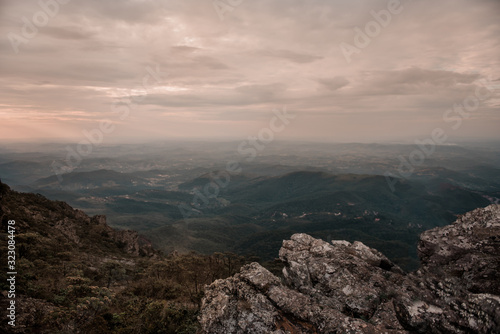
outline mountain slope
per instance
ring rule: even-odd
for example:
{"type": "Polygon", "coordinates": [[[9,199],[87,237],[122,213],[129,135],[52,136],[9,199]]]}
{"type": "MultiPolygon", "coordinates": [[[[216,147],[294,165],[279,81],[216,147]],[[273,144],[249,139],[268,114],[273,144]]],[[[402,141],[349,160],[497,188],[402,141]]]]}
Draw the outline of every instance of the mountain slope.
{"type": "MultiPolygon", "coordinates": [[[[384,176],[375,175],[335,174],[323,172],[300,171],[273,177],[241,177],[221,188],[217,198],[207,198],[211,201],[207,206],[202,200],[201,214],[195,214],[184,221],[171,224],[164,228],[160,227],[143,232],[155,240],[161,240],[162,235],[167,238],[173,228],[184,237],[182,248],[205,252],[228,249],[238,253],[255,255],[265,259],[272,259],[278,251],[282,240],[288,238],[295,233],[307,233],[324,240],[334,238],[352,241],[358,240],[382,251],[399,265],[410,271],[418,266],[415,248],[419,233],[426,229],[451,223],[457,215],[491,203],[480,193],[449,184],[433,182],[431,186],[424,182],[412,180],[402,180],[397,183],[395,191],[391,191],[384,176]],[[211,226],[210,231],[206,231],[206,226],[211,226]],[[223,199],[227,204],[221,205],[223,199]]],[[[189,185],[196,188],[199,193],[203,193],[204,186],[211,182],[209,176],[205,175],[192,181],[189,185]]]]}
{"type": "Polygon", "coordinates": [[[5,333],[170,333],[196,333],[197,327],[196,316],[204,285],[218,278],[226,277],[238,270],[244,260],[232,254],[205,256],[194,254],[165,256],[152,248],[150,242],[136,232],[128,230],[115,230],[109,227],[104,216],[89,217],[83,212],[72,208],[64,202],[52,201],[38,194],[15,192],[0,181],[0,254],[7,254],[10,239],[15,240],[15,264],[9,269],[4,259],[0,275],[1,309],[5,311],[13,300],[16,307],[14,320],[8,319],[3,311],[0,323],[0,332],[5,333]],[[7,279],[7,272],[15,272],[15,292],[7,279]],[[10,238],[9,226],[16,228],[10,238]],[[15,320],[15,328],[7,323],[15,320]]]}

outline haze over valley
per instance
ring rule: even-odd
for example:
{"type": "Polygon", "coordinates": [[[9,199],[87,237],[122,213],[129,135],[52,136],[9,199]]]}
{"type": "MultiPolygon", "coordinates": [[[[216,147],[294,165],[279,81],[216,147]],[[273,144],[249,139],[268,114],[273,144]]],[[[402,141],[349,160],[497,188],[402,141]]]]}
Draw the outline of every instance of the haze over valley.
{"type": "Polygon", "coordinates": [[[282,241],[294,233],[303,232],[325,240],[358,240],[382,251],[398,264],[411,270],[416,264],[415,248],[418,234],[427,229],[450,224],[459,214],[500,201],[500,153],[495,143],[476,143],[419,147],[415,145],[391,144],[332,144],[289,142],[272,142],[254,157],[238,149],[240,142],[158,142],[149,144],[106,145],[99,147],[70,171],[61,172],[61,166],[74,160],[66,160],[67,145],[43,144],[36,153],[3,148],[0,155],[0,173],[2,180],[17,190],[40,193],[50,198],[65,201],[89,214],[105,214],[111,227],[136,230],[153,242],[154,246],[166,253],[196,251],[206,254],[229,251],[258,257],[265,262],[275,257],[282,241]],[[423,149],[434,150],[417,165],[410,163],[409,154],[423,149]]]}

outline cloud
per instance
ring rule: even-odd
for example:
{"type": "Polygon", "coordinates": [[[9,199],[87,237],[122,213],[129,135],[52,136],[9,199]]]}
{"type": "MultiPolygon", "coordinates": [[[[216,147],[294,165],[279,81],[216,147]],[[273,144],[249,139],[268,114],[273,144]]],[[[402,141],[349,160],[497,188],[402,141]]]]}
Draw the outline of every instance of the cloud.
{"type": "Polygon", "coordinates": [[[315,61],[323,57],[306,54],[299,53],[288,50],[263,50],[257,53],[262,55],[271,57],[282,58],[299,64],[308,63],[315,61]]]}
{"type": "Polygon", "coordinates": [[[428,70],[415,67],[406,69],[389,71],[368,71],[362,72],[354,92],[359,95],[410,95],[423,94],[427,95],[446,94],[443,98],[455,92],[463,93],[471,89],[472,83],[482,77],[479,73],[463,73],[441,70],[428,70]]]}
{"type": "Polygon", "coordinates": [[[54,38],[70,40],[86,40],[92,38],[97,33],[90,31],[81,29],[81,27],[73,27],[69,26],[63,27],[53,27],[49,26],[44,28],[43,33],[48,35],[54,38]]]}
{"type": "Polygon", "coordinates": [[[259,84],[249,85],[245,85],[235,88],[236,91],[241,93],[247,96],[253,97],[256,99],[263,101],[267,101],[271,100],[279,95],[286,90],[285,84],[279,83],[273,83],[275,84],[257,85],[259,84]]]}
{"type": "Polygon", "coordinates": [[[476,73],[460,73],[451,71],[422,69],[417,67],[412,67],[404,70],[371,72],[376,78],[374,84],[389,85],[391,86],[396,85],[405,85],[416,86],[423,85],[447,87],[454,86],[458,84],[469,84],[480,78],[480,74],[476,73]]]}
{"type": "Polygon", "coordinates": [[[179,45],[177,46],[173,46],[170,48],[170,52],[173,54],[177,54],[186,55],[202,50],[201,48],[183,45],[179,45]]]}
{"type": "MultiPolygon", "coordinates": [[[[133,95],[148,73],[146,68],[159,66],[163,79],[151,86],[145,99],[135,104],[129,120],[123,121],[124,136],[140,123],[136,131],[146,131],[143,136],[161,132],[164,127],[189,135],[191,127],[187,121],[196,122],[205,135],[226,133],[228,121],[236,137],[250,129],[271,109],[284,105],[302,115],[301,122],[286,132],[289,137],[334,139],[370,135],[376,141],[378,134],[371,128],[378,127],[395,138],[427,133],[430,127],[443,126],[441,113],[475,91],[479,79],[500,78],[500,24],[498,20],[500,2],[491,0],[406,1],[400,14],[392,16],[390,23],[347,63],[339,47],[342,42],[353,44],[355,26],[363,29],[373,18],[371,14],[387,8],[387,1],[300,0],[246,1],[225,14],[224,22],[220,20],[210,1],[186,0],[89,0],[71,2],[60,6],[58,14],[32,38],[19,46],[20,52],[15,54],[6,36],[10,33],[22,34],[23,17],[30,19],[41,9],[37,2],[12,1],[2,3],[0,14],[0,40],[1,98],[0,133],[5,113],[15,113],[15,120],[29,122],[38,112],[43,119],[54,117],[50,133],[58,126],[66,137],[67,124],[84,129],[89,120],[114,117],[109,108],[118,97],[133,95]]],[[[457,136],[472,135],[484,124],[486,130],[477,134],[497,138],[499,134],[487,130],[498,124],[498,92],[492,99],[482,103],[471,128],[464,124],[457,136]]],[[[498,88],[498,80],[491,85],[498,88]]]]}
{"type": "Polygon", "coordinates": [[[332,78],[324,78],[316,79],[317,82],[327,89],[333,91],[335,91],[349,84],[349,81],[344,77],[336,77],[332,78]]]}

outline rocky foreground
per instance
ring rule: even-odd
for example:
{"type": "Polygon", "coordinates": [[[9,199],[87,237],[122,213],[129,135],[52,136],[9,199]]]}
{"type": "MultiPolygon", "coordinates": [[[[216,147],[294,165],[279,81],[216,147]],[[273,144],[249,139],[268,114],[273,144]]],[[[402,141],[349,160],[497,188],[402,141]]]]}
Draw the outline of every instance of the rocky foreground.
{"type": "Polygon", "coordinates": [[[422,265],[418,271],[407,274],[381,253],[358,242],[335,241],[329,243],[304,234],[296,234],[284,242],[278,257],[284,262],[283,281],[255,262],[242,268],[241,272],[227,279],[217,280],[207,288],[199,319],[202,327],[202,333],[252,333],[470,333],[500,333],[500,205],[492,205],[465,214],[451,225],[426,231],[421,235],[418,250],[422,265]]]}

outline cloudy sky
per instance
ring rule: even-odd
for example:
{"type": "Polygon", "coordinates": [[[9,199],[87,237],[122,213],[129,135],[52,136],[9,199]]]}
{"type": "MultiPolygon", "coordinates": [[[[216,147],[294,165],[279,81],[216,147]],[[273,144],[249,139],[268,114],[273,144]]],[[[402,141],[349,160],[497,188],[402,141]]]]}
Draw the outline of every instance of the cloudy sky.
{"type": "Polygon", "coordinates": [[[363,0],[88,0],[40,0],[45,6],[34,0],[0,0],[0,140],[79,140],[84,132],[98,129],[102,120],[113,122],[115,128],[104,136],[108,142],[177,138],[242,139],[269,126],[274,110],[285,108],[296,116],[276,138],[322,141],[360,142],[425,139],[438,126],[453,139],[500,139],[500,1],[495,0],[385,1],[363,0]],[[459,107],[467,103],[467,110],[459,107]]]}

